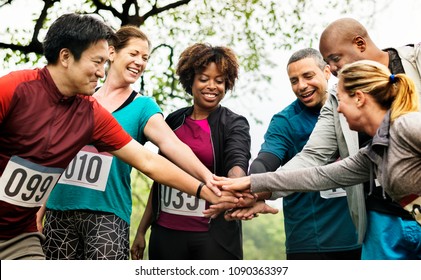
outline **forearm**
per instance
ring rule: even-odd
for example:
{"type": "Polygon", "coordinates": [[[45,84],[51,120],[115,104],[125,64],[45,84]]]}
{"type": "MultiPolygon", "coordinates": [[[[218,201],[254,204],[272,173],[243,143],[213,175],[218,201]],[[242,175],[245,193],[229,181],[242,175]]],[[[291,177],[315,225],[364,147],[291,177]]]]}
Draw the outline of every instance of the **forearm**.
{"type": "Polygon", "coordinates": [[[184,192],[192,195],[196,195],[197,186],[199,185],[200,181],[187,173],[175,165],[165,158],[150,151],[145,148],[135,140],[132,141],[119,150],[111,152],[116,156],[127,163],[140,171],[150,178],[156,181],[184,192]]]}
{"type": "Polygon", "coordinates": [[[314,167],[292,170],[279,170],[275,172],[260,174],[251,174],[251,190],[254,192],[281,191],[294,191],[301,192],[318,191],[341,187],[348,187],[369,180],[369,167],[370,161],[366,158],[362,156],[354,157],[350,157],[344,160],[324,166],[314,167]]]}
{"type": "MultiPolygon", "coordinates": [[[[263,152],[259,153],[256,159],[251,163],[249,171],[249,174],[253,174],[269,172],[277,170],[281,165],[281,160],[275,155],[271,153],[266,152],[263,152]]],[[[272,193],[270,192],[260,192],[262,193],[257,193],[257,200],[259,201],[268,199],[269,200],[273,199],[272,197],[272,193]]]]}
{"type": "Polygon", "coordinates": [[[153,216],[152,200],[153,194],[154,189],[151,189],[146,206],[137,230],[137,235],[142,235],[144,236],[151,225],[152,224],[153,216]]]}

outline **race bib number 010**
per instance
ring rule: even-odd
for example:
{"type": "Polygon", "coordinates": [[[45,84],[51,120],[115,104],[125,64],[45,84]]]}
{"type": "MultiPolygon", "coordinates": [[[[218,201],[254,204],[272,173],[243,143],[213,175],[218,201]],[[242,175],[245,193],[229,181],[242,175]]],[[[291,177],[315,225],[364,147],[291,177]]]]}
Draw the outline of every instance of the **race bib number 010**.
{"type": "MultiPolygon", "coordinates": [[[[84,149],[79,152],[66,169],[59,181],[59,183],[75,186],[83,187],[100,191],[105,191],[106,186],[112,162],[112,155],[107,153],[106,154],[95,152],[89,152],[84,149]]],[[[91,150],[96,150],[92,146],[91,150]]]]}
{"type": "Polygon", "coordinates": [[[205,209],[206,205],[206,200],[196,198],[196,197],[164,185],[160,185],[161,187],[161,207],[162,211],[173,214],[187,216],[203,217],[205,215],[202,213],[205,209]]]}
{"type": "Polygon", "coordinates": [[[7,202],[11,204],[26,207],[36,207],[40,206],[45,202],[54,186],[57,182],[63,170],[62,168],[57,168],[45,167],[31,162],[17,156],[12,156],[7,165],[0,179],[0,200],[7,202]]]}

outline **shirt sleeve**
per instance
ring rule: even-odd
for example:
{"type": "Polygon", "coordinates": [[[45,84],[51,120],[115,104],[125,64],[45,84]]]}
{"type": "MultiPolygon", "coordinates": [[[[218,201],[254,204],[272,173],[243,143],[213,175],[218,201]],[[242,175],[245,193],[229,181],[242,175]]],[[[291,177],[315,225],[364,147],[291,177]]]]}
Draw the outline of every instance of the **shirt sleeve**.
{"type": "Polygon", "coordinates": [[[248,171],[248,167],[251,156],[250,150],[251,148],[251,140],[249,123],[245,117],[238,115],[236,115],[230,125],[226,127],[226,139],[224,139],[225,145],[224,152],[225,160],[225,172],[227,172],[235,166],[239,166],[247,175],[248,171]]]}
{"type": "Polygon", "coordinates": [[[25,81],[35,79],[38,75],[38,69],[33,70],[24,70],[12,72],[4,76],[0,77],[0,124],[2,123],[4,118],[7,114],[9,110],[16,87],[21,83],[25,81]]]}
{"type": "Polygon", "coordinates": [[[390,184],[386,190],[391,197],[399,201],[403,197],[410,194],[421,194],[421,188],[421,121],[420,123],[421,113],[416,112],[406,114],[396,119],[391,127],[390,138],[387,173],[384,175],[388,176],[390,184]]]}
{"type": "Polygon", "coordinates": [[[334,98],[331,94],[322,109],[318,120],[306,144],[303,148],[302,151],[295,156],[281,168],[288,169],[293,169],[305,167],[324,165],[337,159],[339,154],[338,149],[338,141],[336,135],[336,129],[335,124],[333,100],[334,98]]]}
{"type": "Polygon", "coordinates": [[[142,144],[146,143],[147,140],[144,134],[144,129],[146,125],[150,118],[156,114],[162,114],[162,111],[154,99],[150,97],[149,97],[142,96],[137,98],[132,102],[136,102],[139,103],[138,110],[139,114],[138,133],[138,137],[137,141],[142,144]]]}
{"type": "Polygon", "coordinates": [[[272,117],[268,128],[264,136],[264,143],[262,144],[260,152],[270,153],[278,157],[281,162],[281,165],[286,163],[291,157],[292,153],[296,152],[293,144],[294,139],[291,134],[291,127],[290,123],[287,118],[283,115],[278,113],[272,117]]]}
{"type": "MultiPolygon", "coordinates": [[[[329,95],[329,97],[322,109],[318,120],[306,144],[301,151],[297,154],[284,165],[280,168],[284,170],[292,170],[307,167],[324,165],[338,158],[338,141],[336,135],[335,123],[333,110],[334,110],[333,102],[335,102],[333,95],[329,95]]],[[[275,199],[291,193],[279,192],[273,191],[271,199],[275,199]]]]}
{"type": "Polygon", "coordinates": [[[291,170],[279,170],[275,172],[260,174],[251,174],[251,190],[254,192],[277,191],[294,191],[299,192],[320,191],[340,187],[349,187],[368,180],[371,161],[361,151],[353,156],[327,165],[291,170]]]}

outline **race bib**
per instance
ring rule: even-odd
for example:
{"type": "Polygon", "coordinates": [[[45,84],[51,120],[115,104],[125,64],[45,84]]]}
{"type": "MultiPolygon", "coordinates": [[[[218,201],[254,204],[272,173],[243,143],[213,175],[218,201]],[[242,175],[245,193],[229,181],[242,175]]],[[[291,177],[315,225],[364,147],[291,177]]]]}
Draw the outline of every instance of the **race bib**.
{"type": "Polygon", "coordinates": [[[205,209],[206,205],[206,201],[202,199],[199,199],[194,196],[185,193],[173,188],[164,185],[160,185],[161,191],[161,210],[168,213],[179,215],[188,216],[202,217],[205,215],[202,213],[205,209]]]}
{"type": "Polygon", "coordinates": [[[26,207],[39,207],[45,202],[63,171],[63,168],[57,168],[45,167],[41,165],[33,163],[17,156],[12,156],[9,161],[0,179],[0,200],[7,202],[14,205],[26,207]]]}
{"type": "Polygon", "coordinates": [[[59,181],[59,183],[82,187],[101,191],[105,191],[106,186],[112,162],[112,155],[107,153],[98,153],[95,148],[87,146],[81,150],[71,162],[64,172],[59,181]]]}
{"type": "Polygon", "coordinates": [[[336,189],[327,190],[323,191],[320,191],[320,196],[325,199],[328,199],[342,197],[346,196],[346,192],[344,189],[340,188],[336,188],[336,189]]]}

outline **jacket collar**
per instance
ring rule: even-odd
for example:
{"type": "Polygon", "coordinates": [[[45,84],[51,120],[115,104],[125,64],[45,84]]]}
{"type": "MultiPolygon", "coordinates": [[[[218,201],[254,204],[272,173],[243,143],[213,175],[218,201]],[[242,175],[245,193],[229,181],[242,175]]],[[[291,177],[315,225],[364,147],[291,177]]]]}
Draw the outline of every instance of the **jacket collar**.
{"type": "Polygon", "coordinates": [[[389,145],[389,139],[390,119],[390,110],[388,110],[380,126],[373,137],[372,144],[373,147],[378,146],[388,147],[389,145]]]}
{"type": "MultiPolygon", "coordinates": [[[[219,104],[217,108],[209,114],[208,119],[210,121],[214,120],[219,114],[220,109],[221,111],[222,106],[219,104]]],[[[190,116],[193,112],[194,106],[189,106],[184,112],[185,117],[190,116]]]]}

